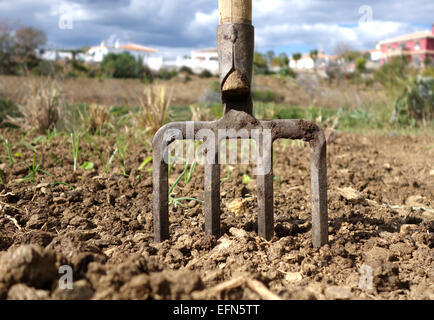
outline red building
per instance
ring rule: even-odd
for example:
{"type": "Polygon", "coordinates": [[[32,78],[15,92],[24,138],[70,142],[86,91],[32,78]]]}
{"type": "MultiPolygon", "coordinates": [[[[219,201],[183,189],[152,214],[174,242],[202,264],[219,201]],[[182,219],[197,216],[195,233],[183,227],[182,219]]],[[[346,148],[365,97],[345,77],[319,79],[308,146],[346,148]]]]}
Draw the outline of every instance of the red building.
{"type": "Polygon", "coordinates": [[[382,53],[381,64],[383,64],[396,56],[404,56],[408,58],[410,62],[417,66],[421,66],[425,62],[427,57],[429,57],[432,64],[434,61],[434,23],[431,31],[424,31],[397,37],[379,42],[379,46],[382,53]]]}

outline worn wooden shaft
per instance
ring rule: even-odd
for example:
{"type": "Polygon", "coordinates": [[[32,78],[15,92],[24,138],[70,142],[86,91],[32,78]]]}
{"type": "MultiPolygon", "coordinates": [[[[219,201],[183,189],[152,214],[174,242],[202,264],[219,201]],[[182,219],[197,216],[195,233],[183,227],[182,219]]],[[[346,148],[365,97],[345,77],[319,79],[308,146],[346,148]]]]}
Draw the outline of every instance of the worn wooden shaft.
{"type": "Polygon", "coordinates": [[[252,24],[252,0],[219,0],[220,20],[220,24],[229,23],[241,23],[252,24]]]}
{"type": "Polygon", "coordinates": [[[220,76],[223,105],[226,113],[230,109],[242,110],[248,113],[252,113],[251,88],[252,69],[254,46],[254,29],[252,25],[252,0],[219,0],[220,20],[220,25],[218,29],[219,62],[220,66],[220,76]]]}

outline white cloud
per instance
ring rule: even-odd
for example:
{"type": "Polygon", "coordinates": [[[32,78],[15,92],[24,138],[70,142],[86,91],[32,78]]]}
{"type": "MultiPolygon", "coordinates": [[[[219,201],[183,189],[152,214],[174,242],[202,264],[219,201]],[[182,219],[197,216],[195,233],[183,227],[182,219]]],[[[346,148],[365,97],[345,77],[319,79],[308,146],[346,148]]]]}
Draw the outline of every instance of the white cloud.
{"type": "MultiPolygon", "coordinates": [[[[59,46],[79,46],[97,44],[113,35],[117,35],[122,39],[126,37],[144,45],[162,48],[173,48],[173,52],[181,48],[194,48],[216,46],[216,28],[218,21],[217,1],[203,0],[41,0],[37,2],[33,0],[0,1],[0,21],[18,21],[22,24],[40,28],[46,32],[50,43],[59,46]],[[60,5],[68,5],[73,8],[74,30],[59,30],[58,25],[60,5]]],[[[417,0],[274,0],[253,0],[253,22],[255,26],[257,48],[261,50],[302,45],[332,51],[335,44],[344,41],[359,49],[368,49],[374,47],[376,42],[384,38],[422,29],[420,25],[429,25],[433,22],[434,1],[417,0]],[[359,25],[360,17],[359,8],[364,5],[371,6],[374,21],[359,25]]]]}

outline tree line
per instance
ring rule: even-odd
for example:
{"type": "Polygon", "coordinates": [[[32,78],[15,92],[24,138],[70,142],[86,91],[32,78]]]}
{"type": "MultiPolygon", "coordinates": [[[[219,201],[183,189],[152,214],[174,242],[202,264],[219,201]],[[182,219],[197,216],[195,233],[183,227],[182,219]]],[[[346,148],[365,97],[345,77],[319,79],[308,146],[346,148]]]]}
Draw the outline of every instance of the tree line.
{"type": "Polygon", "coordinates": [[[0,73],[5,74],[16,74],[31,69],[37,65],[39,61],[36,55],[36,50],[45,44],[47,40],[45,33],[43,31],[30,27],[22,26],[15,30],[14,30],[9,26],[4,24],[0,26],[0,73]]]}

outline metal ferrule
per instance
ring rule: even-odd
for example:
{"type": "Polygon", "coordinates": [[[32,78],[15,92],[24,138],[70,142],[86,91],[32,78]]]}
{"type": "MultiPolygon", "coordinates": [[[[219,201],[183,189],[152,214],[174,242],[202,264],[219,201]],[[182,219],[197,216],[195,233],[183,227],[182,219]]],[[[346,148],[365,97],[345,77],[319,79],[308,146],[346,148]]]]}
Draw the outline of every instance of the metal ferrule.
{"type": "Polygon", "coordinates": [[[219,60],[220,83],[222,89],[225,82],[233,72],[238,71],[250,88],[252,78],[252,74],[254,51],[254,28],[251,24],[235,23],[219,24],[217,31],[217,36],[219,60]]]}

